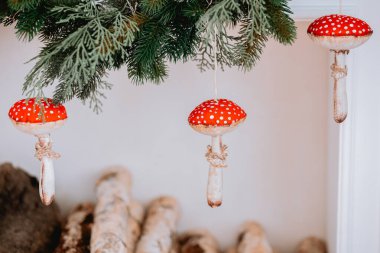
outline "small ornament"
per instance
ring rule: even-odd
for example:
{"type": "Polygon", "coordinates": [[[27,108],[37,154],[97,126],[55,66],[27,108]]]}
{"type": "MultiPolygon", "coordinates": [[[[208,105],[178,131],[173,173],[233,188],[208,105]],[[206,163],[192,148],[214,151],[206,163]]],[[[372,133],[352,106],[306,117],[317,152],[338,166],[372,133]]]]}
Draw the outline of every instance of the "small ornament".
{"type": "Polygon", "coordinates": [[[188,118],[188,121],[191,127],[196,131],[203,134],[211,136],[211,145],[208,146],[208,150],[206,154],[207,161],[209,162],[209,174],[207,190],[207,197],[208,203],[212,208],[222,205],[222,194],[223,174],[222,169],[227,167],[226,163],[227,153],[227,146],[222,144],[222,135],[235,129],[239,124],[243,122],[247,116],[243,109],[233,102],[226,99],[212,99],[204,102],[197,106],[190,114],[188,118]]]}
{"type": "Polygon", "coordinates": [[[346,119],[348,108],[347,102],[346,81],[347,72],[346,61],[346,55],[348,55],[350,49],[356,48],[366,42],[372,35],[373,31],[367,23],[357,18],[349,16],[337,14],[324,16],[317,19],[309,26],[307,31],[311,39],[318,44],[331,50],[334,54],[334,62],[331,67],[332,73],[331,75],[334,80],[334,93],[333,97],[334,101],[334,119],[337,123],[341,123],[346,119]]]}
{"type": "Polygon", "coordinates": [[[35,97],[30,99],[23,99],[15,103],[10,109],[8,114],[11,121],[17,129],[23,132],[34,135],[38,138],[35,148],[36,150],[35,157],[41,161],[41,165],[39,185],[39,192],[43,204],[48,205],[54,200],[55,190],[55,183],[53,163],[53,159],[58,159],[60,155],[51,150],[52,142],[50,136],[51,131],[60,127],[64,124],[67,118],[65,107],[62,105],[53,105],[52,100],[51,99],[41,100],[39,103],[35,101],[35,97]],[[41,112],[40,105],[43,105],[43,113],[41,112]]]}

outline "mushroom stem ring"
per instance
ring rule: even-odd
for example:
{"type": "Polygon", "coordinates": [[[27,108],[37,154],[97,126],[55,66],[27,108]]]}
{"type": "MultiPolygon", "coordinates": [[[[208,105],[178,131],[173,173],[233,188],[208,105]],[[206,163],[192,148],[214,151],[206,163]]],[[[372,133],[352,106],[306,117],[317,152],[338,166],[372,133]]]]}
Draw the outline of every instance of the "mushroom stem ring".
{"type": "Polygon", "coordinates": [[[218,137],[212,137],[212,145],[208,145],[207,148],[208,149],[206,155],[207,161],[209,162],[210,166],[217,168],[227,168],[226,161],[228,155],[227,152],[227,145],[223,145],[221,140],[221,136],[216,136],[218,137]],[[219,147],[217,147],[218,143],[217,142],[219,139],[219,147]],[[218,153],[217,150],[221,150],[218,153]]]}
{"type": "Polygon", "coordinates": [[[47,157],[55,159],[59,159],[60,158],[60,154],[57,153],[52,150],[52,143],[50,138],[50,134],[46,134],[48,135],[42,135],[36,136],[38,139],[38,141],[35,146],[36,151],[35,156],[38,160],[42,160],[43,157],[47,157]]]}

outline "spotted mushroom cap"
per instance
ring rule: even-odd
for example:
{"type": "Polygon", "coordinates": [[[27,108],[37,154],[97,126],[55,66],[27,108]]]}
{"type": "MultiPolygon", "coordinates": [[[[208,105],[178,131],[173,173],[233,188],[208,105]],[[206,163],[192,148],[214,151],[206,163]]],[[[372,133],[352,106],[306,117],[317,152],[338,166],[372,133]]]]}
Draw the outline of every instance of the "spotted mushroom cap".
{"type": "Polygon", "coordinates": [[[353,17],[345,15],[334,14],[321,17],[312,22],[308,28],[307,32],[312,39],[319,44],[330,49],[337,50],[349,50],[353,48],[357,47],[364,43],[369,39],[373,32],[370,26],[364,21],[360,19],[353,17]]]}
{"type": "Polygon", "coordinates": [[[212,99],[204,102],[197,106],[190,114],[188,118],[188,122],[193,129],[201,133],[212,136],[221,135],[232,130],[237,127],[240,123],[244,121],[247,115],[243,109],[232,101],[225,99],[212,99]]]}
{"type": "Polygon", "coordinates": [[[54,105],[52,99],[41,100],[41,105],[43,106],[44,118],[43,120],[40,114],[41,109],[39,103],[37,103],[35,98],[30,99],[23,99],[15,103],[10,109],[8,115],[13,123],[19,130],[36,135],[50,133],[50,131],[63,125],[64,122],[67,118],[66,108],[62,105],[54,105]]]}

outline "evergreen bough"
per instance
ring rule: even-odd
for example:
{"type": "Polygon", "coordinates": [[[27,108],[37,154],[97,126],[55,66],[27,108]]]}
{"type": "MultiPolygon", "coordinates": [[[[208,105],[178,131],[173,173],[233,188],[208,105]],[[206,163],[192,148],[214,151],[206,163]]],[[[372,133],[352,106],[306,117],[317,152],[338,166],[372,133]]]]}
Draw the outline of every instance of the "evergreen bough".
{"type": "Polygon", "coordinates": [[[53,99],[55,103],[63,103],[76,97],[84,102],[89,101],[91,107],[96,111],[100,111],[104,89],[110,89],[111,85],[103,80],[108,70],[118,69],[126,63],[129,77],[134,83],[139,84],[149,81],[156,83],[162,82],[168,76],[167,63],[195,59],[198,63],[199,68],[203,71],[214,67],[214,55],[222,68],[235,66],[245,71],[250,70],[259,58],[268,39],[272,37],[282,44],[291,44],[296,36],[296,29],[287,0],[9,0],[0,2],[0,23],[7,25],[15,23],[16,33],[20,39],[31,41],[37,35],[44,45],[38,55],[33,60],[37,62],[26,78],[23,88],[24,93],[29,97],[44,97],[43,91],[46,86],[56,85],[53,99]],[[230,31],[239,29],[238,33],[230,31]]]}

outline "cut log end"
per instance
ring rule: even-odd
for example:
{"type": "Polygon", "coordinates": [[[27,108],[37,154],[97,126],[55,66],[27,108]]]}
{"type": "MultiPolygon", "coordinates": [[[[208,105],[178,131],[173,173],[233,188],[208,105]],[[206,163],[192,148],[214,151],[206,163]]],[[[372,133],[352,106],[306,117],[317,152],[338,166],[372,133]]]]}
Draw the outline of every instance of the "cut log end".
{"type": "Polygon", "coordinates": [[[242,229],[238,237],[237,244],[235,249],[231,249],[231,252],[242,253],[250,253],[254,252],[267,253],[273,253],[273,250],[270,245],[263,229],[261,225],[253,221],[249,221],[244,224],[242,229]]]}
{"type": "Polygon", "coordinates": [[[183,233],[179,235],[177,241],[178,246],[177,252],[182,253],[216,253],[220,252],[218,244],[216,240],[208,231],[204,230],[192,230],[183,233]]]}
{"type": "Polygon", "coordinates": [[[296,253],[327,253],[327,246],[324,240],[314,237],[309,237],[301,241],[297,248],[296,253]]]}
{"type": "Polygon", "coordinates": [[[115,166],[106,170],[100,177],[97,181],[96,186],[100,186],[98,185],[105,181],[109,181],[111,179],[115,179],[121,182],[124,182],[126,186],[129,189],[131,186],[131,176],[129,172],[126,168],[119,166],[115,166]]]}

